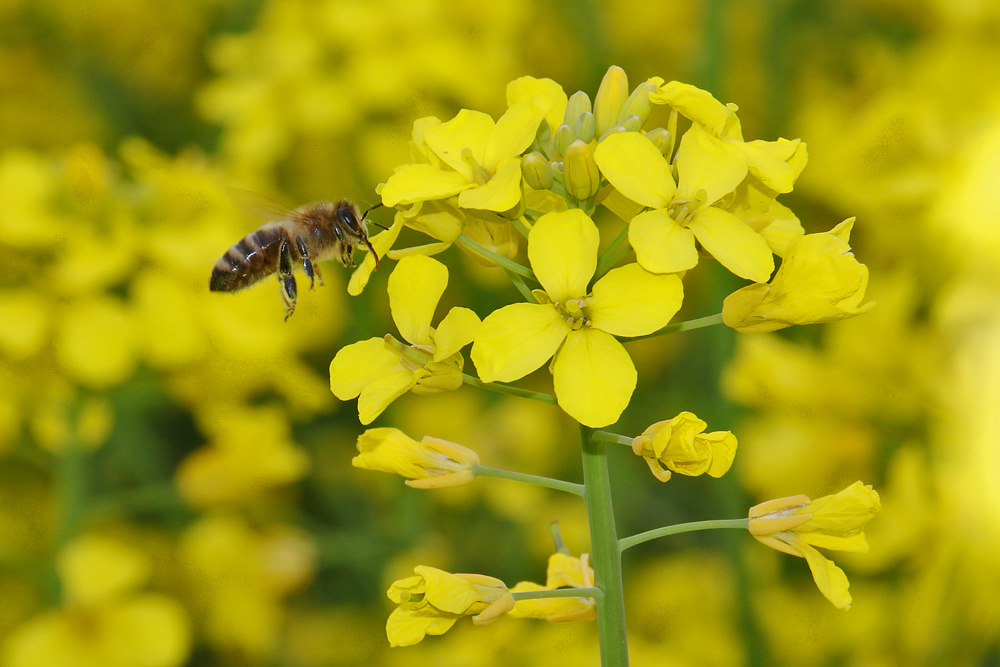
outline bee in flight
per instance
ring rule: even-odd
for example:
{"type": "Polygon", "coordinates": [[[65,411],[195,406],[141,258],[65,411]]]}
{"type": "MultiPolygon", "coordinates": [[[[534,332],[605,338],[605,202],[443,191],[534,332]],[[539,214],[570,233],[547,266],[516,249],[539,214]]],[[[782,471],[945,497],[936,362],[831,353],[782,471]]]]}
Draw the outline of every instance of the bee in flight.
{"type": "Polygon", "coordinates": [[[368,213],[382,204],[371,207],[362,215],[356,205],[346,200],[335,202],[319,201],[304,205],[294,210],[280,208],[281,218],[267,223],[234,244],[215,264],[210,281],[210,290],[232,292],[246,288],[276,272],[285,309],[284,321],[293,314],[297,300],[297,285],[292,272],[300,262],[313,290],[316,277],[323,284],[317,262],[337,258],[345,265],[355,266],[352,254],[355,246],[365,245],[372,254],[377,268],[379,259],[369,240],[365,223],[368,213]]]}

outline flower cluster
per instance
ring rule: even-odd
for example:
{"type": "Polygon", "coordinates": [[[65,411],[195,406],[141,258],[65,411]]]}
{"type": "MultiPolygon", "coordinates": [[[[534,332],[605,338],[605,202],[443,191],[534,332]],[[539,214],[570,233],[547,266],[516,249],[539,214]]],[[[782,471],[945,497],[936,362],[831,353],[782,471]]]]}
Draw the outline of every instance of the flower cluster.
{"type": "Polygon", "coordinates": [[[472,342],[471,357],[481,382],[504,383],[518,380],[549,362],[558,404],[579,423],[596,428],[615,423],[628,405],[638,380],[635,365],[621,340],[652,335],[666,327],[683,304],[683,275],[699,263],[699,246],[733,273],[755,283],[726,301],[723,321],[741,331],[769,330],[788,325],[830,321],[861,313],[868,271],[849,254],[850,220],[828,234],[805,236],[797,217],[776,199],[791,190],[807,159],[801,140],[746,141],[735,108],[688,84],[653,78],[630,90],[625,72],[612,66],[593,101],[582,91],[569,96],[552,80],[521,77],[507,87],[508,110],[497,120],[479,111],[463,110],[446,122],[430,116],[414,123],[410,163],[399,166],[379,190],[384,204],[399,210],[389,244],[397,240],[399,223],[433,238],[428,244],[388,251],[390,257],[402,258],[390,279],[390,308],[408,346],[375,338],[344,348],[331,365],[331,387],[341,400],[359,396],[360,419],[367,425],[402,393],[456,389],[465,378],[461,347],[472,342]],[[438,253],[455,243],[484,263],[505,268],[521,291],[525,302],[504,305],[481,319],[465,309],[453,309],[436,331],[429,326],[448,272],[420,255],[438,253]],[[666,127],[645,127],[657,106],[669,110],[666,127]],[[626,225],[617,239],[602,238],[602,230],[626,225]],[[775,256],[786,259],[771,284],[775,256]],[[524,246],[528,266],[517,261],[524,246]]]}

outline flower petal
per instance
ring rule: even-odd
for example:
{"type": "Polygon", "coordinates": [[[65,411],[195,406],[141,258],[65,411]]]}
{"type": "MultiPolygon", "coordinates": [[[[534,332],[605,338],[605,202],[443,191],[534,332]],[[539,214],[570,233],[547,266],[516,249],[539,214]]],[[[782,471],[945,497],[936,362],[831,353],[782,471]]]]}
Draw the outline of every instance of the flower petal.
{"type": "Polygon", "coordinates": [[[402,369],[399,352],[388,346],[383,338],[376,337],[345,346],[338,351],[330,365],[330,380],[331,390],[338,399],[345,401],[357,397],[365,386],[379,377],[402,369]]]}
{"type": "Polygon", "coordinates": [[[571,416],[579,422],[592,428],[600,428],[616,422],[628,404],[636,384],[637,376],[632,360],[622,344],[610,334],[592,327],[569,332],[553,363],[554,385],[559,405],[571,416]]]}
{"type": "Polygon", "coordinates": [[[470,355],[483,382],[516,380],[539,368],[554,354],[570,329],[564,318],[550,304],[511,304],[490,314],[482,321],[470,355]]]}
{"type": "Polygon", "coordinates": [[[666,208],[676,194],[676,188],[670,166],[665,158],[651,141],[641,134],[633,132],[621,132],[610,135],[598,144],[594,152],[594,157],[604,177],[625,197],[643,205],[654,208],[666,208]]]}
{"type": "Polygon", "coordinates": [[[695,122],[707,127],[716,134],[721,133],[734,111],[717,100],[708,92],[692,85],[676,81],[672,81],[658,87],[657,91],[650,96],[651,101],[658,104],[668,104],[682,115],[695,122]]]}
{"type": "Polygon", "coordinates": [[[545,116],[551,128],[556,128],[562,123],[568,98],[561,85],[551,79],[545,78],[540,79],[530,76],[524,76],[510,82],[506,89],[506,102],[510,108],[521,102],[530,100],[545,112],[545,116]]]}
{"type": "Polygon", "coordinates": [[[702,207],[710,205],[731,192],[745,179],[748,170],[744,154],[734,144],[719,139],[697,126],[693,126],[682,137],[676,160],[678,175],[677,197],[685,199],[693,198],[699,190],[705,190],[707,197],[702,203],[702,207]]]}
{"type": "Polygon", "coordinates": [[[580,209],[570,209],[565,211],[543,215],[530,230],[528,241],[528,257],[537,278],[551,299],[555,302],[586,296],[587,286],[596,269],[598,247],[601,240],[595,223],[580,209]]]}
{"type": "Polygon", "coordinates": [[[487,143],[496,126],[493,120],[488,114],[474,110],[462,109],[453,119],[434,127],[427,129],[424,135],[425,142],[439,157],[456,171],[462,174],[468,181],[472,181],[472,168],[465,161],[462,155],[463,149],[469,148],[478,163],[483,166],[487,143]]]}
{"type": "Polygon", "coordinates": [[[679,309],[683,299],[683,289],[681,281],[676,274],[653,274],[646,271],[638,264],[632,263],[610,271],[593,286],[593,294],[588,304],[593,327],[618,336],[643,336],[664,327],[679,309]]]}
{"type": "Polygon", "coordinates": [[[425,255],[413,255],[401,258],[389,278],[387,288],[392,316],[401,335],[412,344],[421,345],[432,345],[433,341],[430,335],[431,322],[437,305],[447,285],[448,279],[448,270],[445,265],[425,255]]]}
{"type": "Polygon", "coordinates": [[[534,141],[539,124],[545,114],[545,109],[528,100],[511,106],[498,121],[489,138],[481,165],[495,171],[501,161],[521,155],[534,141]]]}
{"type": "Polygon", "coordinates": [[[428,164],[409,164],[402,167],[391,176],[380,190],[383,204],[390,208],[402,204],[410,204],[421,201],[444,199],[474,186],[470,176],[456,171],[440,169],[428,164]]]}
{"type": "MultiPolygon", "coordinates": [[[[395,242],[403,226],[403,218],[397,214],[392,225],[387,229],[370,238],[371,243],[377,256],[381,259],[387,255],[395,242]]],[[[352,272],[348,285],[348,293],[353,296],[359,295],[367,285],[376,263],[372,253],[367,253],[358,268],[352,272]]]]}
{"type": "Polygon", "coordinates": [[[845,574],[841,569],[815,549],[807,545],[801,545],[803,554],[810,568],[814,580],[821,593],[838,609],[849,609],[852,599],[849,590],[849,582],[845,574]]]}
{"type": "Polygon", "coordinates": [[[502,212],[514,208],[520,200],[522,193],[521,185],[522,173],[519,160],[515,158],[510,158],[501,161],[497,168],[496,174],[484,185],[461,192],[458,201],[460,208],[475,209],[502,212]]]}
{"type": "Polygon", "coordinates": [[[732,214],[714,207],[710,207],[697,214],[689,224],[690,229],[704,248],[724,266],[738,276],[759,283],[766,283],[774,269],[773,257],[767,242],[745,223],[732,214]]]}
{"type": "Polygon", "coordinates": [[[481,322],[477,314],[468,308],[458,307],[453,307],[440,323],[432,335],[435,347],[433,361],[442,361],[458,351],[463,347],[473,341],[481,322]]]}
{"type": "Polygon", "coordinates": [[[384,375],[366,385],[361,391],[358,401],[359,420],[363,425],[368,425],[384,411],[394,400],[413,388],[422,377],[431,374],[423,368],[414,371],[401,367],[399,371],[384,375]]]}
{"type": "Polygon", "coordinates": [[[677,224],[664,209],[645,212],[633,218],[629,225],[629,241],[636,254],[637,261],[644,269],[653,273],[674,273],[694,268],[698,262],[698,256],[694,235],[690,230],[677,224]]]}

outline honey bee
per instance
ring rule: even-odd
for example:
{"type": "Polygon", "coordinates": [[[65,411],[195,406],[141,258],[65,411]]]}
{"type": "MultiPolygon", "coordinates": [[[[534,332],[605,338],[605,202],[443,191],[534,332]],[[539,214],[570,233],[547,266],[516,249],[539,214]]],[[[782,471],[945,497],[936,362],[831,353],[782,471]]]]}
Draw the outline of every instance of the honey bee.
{"type": "Polygon", "coordinates": [[[307,204],[293,210],[271,206],[281,217],[260,227],[237,242],[217,261],[212,272],[209,285],[210,291],[235,292],[251,286],[270,275],[276,273],[285,310],[284,321],[293,314],[297,300],[297,286],[293,271],[299,262],[309,279],[312,291],[316,279],[323,283],[317,262],[337,258],[345,265],[356,266],[352,256],[355,246],[365,245],[372,254],[377,268],[379,259],[369,240],[365,223],[368,213],[382,204],[371,207],[362,215],[356,205],[346,199],[335,202],[319,201],[307,204]]]}

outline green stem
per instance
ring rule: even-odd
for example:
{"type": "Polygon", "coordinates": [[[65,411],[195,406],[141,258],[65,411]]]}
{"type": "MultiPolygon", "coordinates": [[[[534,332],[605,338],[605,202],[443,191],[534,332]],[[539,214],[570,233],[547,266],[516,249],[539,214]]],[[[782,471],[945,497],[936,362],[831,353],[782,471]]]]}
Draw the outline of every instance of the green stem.
{"type": "Polygon", "coordinates": [[[537,282],[537,279],[530,269],[504,256],[496,254],[464,234],[460,234],[455,243],[466,248],[472,252],[481,256],[512,272],[537,282]]]}
{"type": "Polygon", "coordinates": [[[520,388],[505,384],[496,382],[490,383],[484,382],[477,378],[467,374],[463,374],[463,383],[494,392],[526,398],[552,404],[557,403],[557,398],[553,395],[520,388]]]}
{"type": "Polygon", "coordinates": [[[628,237],[628,226],[626,226],[604,251],[599,255],[597,267],[594,278],[594,282],[601,277],[623,257],[628,251],[628,246],[623,246],[628,237]]]}
{"type": "Polygon", "coordinates": [[[582,485],[561,480],[512,471],[494,468],[477,464],[472,467],[473,474],[479,476],[487,476],[516,481],[545,487],[569,493],[582,497],[584,496],[584,486],[582,485]]]}
{"type": "Polygon", "coordinates": [[[713,520],[679,524],[654,529],[619,540],[618,545],[620,552],[641,543],[662,537],[688,532],[716,529],[748,529],[749,518],[721,520],[713,520]]]}
{"type": "Polygon", "coordinates": [[[626,667],[628,663],[628,653],[621,565],[621,555],[619,550],[613,509],[611,488],[604,442],[592,438],[593,430],[581,424],[583,469],[586,492],[585,496],[591,539],[592,561],[595,572],[596,584],[604,593],[603,597],[597,599],[597,608],[601,663],[603,667],[626,667]]]}
{"type": "Polygon", "coordinates": [[[595,431],[592,437],[595,440],[607,443],[624,445],[630,447],[631,447],[634,439],[633,437],[616,434],[604,431],[595,431]]]}
{"type": "Polygon", "coordinates": [[[528,224],[526,224],[526,220],[524,216],[520,218],[512,219],[511,222],[515,228],[520,232],[525,239],[527,239],[529,234],[530,228],[528,224]]]}
{"type": "Polygon", "coordinates": [[[584,588],[568,588],[513,592],[511,594],[515,601],[522,600],[567,597],[576,597],[595,598],[595,600],[599,600],[603,598],[603,591],[598,587],[588,587],[584,588]]]}
{"type": "Polygon", "coordinates": [[[521,276],[505,268],[505,270],[512,282],[517,289],[528,303],[537,303],[537,300],[521,276]]]}
{"type": "Polygon", "coordinates": [[[669,325],[650,334],[626,339],[622,341],[627,343],[659,336],[712,326],[722,323],[722,313],[712,315],[669,325]]]}

